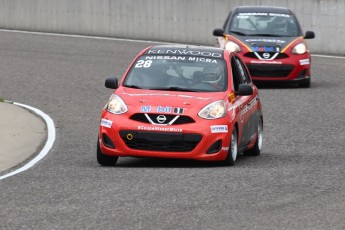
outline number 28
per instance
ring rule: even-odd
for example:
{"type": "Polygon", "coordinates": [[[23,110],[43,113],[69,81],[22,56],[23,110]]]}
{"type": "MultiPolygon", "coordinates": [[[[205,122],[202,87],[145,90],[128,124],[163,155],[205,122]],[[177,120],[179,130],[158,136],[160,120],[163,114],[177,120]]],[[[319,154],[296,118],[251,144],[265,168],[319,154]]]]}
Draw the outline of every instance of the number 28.
{"type": "Polygon", "coordinates": [[[145,60],[140,60],[136,63],[135,68],[149,68],[151,66],[152,62],[152,60],[148,60],[144,61],[145,60]]]}

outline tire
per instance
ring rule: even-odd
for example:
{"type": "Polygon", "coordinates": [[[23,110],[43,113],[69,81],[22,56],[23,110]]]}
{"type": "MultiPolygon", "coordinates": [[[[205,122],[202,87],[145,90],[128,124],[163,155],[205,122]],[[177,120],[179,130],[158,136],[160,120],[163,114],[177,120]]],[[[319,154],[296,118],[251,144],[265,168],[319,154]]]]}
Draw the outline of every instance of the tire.
{"type": "Polygon", "coordinates": [[[260,122],[259,122],[257,131],[258,133],[256,140],[256,141],[253,148],[245,151],[244,150],[243,154],[249,156],[259,156],[261,152],[262,147],[263,133],[263,123],[261,119],[260,118],[260,122]]]}
{"type": "Polygon", "coordinates": [[[309,78],[307,79],[306,79],[298,85],[300,86],[298,87],[303,88],[310,88],[311,83],[311,79],[309,78]]]}
{"type": "Polygon", "coordinates": [[[231,137],[231,141],[229,150],[226,158],[223,162],[223,165],[228,166],[234,166],[236,160],[238,155],[238,141],[236,128],[234,127],[231,137]]]}
{"type": "Polygon", "coordinates": [[[100,144],[99,139],[98,137],[97,146],[97,160],[100,165],[105,166],[115,166],[116,162],[117,162],[118,158],[117,156],[110,156],[103,154],[100,148],[100,144]]]}

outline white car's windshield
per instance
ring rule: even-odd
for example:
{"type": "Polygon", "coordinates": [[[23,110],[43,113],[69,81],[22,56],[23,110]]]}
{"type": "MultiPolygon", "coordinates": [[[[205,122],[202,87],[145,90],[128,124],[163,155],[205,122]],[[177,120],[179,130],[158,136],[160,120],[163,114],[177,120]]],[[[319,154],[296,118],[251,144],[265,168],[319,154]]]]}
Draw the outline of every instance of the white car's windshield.
{"type": "Polygon", "coordinates": [[[143,89],[158,90],[201,92],[216,92],[225,91],[227,88],[227,79],[225,62],[221,58],[186,56],[151,55],[144,55],[139,57],[132,67],[124,82],[123,86],[127,87],[143,89]]]}
{"type": "Polygon", "coordinates": [[[228,33],[233,33],[238,35],[253,36],[284,37],[293,37],[300,36],[301,32],[298,25],[296,18],[291,14],[265,13],[258,13],[253,12],[249,13],[237,13],[232,19],[228,33]]]}

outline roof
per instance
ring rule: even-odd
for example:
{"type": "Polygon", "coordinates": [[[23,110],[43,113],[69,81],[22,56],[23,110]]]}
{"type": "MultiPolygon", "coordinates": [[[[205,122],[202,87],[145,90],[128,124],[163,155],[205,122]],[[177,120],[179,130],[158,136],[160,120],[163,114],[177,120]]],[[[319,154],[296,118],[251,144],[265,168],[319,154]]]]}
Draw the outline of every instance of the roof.
{"type": "Polygon", "coordinates": [[[283,7],[265,6],[240,6],[234,8],[234,11],[244,13],[256,12],[257,13],[272,13],[289,14],[293,14],[292,11],[287,8],[283,7]]]}
{"type": "Polygon", "coordinates": [[[160,45],[158,46],[154,46],[147,50],[146,50],[145,54],[161,55],[165,55],[176,56],[174,55],[183,56],[197,56],[202,57],[219,58],[223,58],[223,54],[224,50],[219,48],[213,47],[204,46],[186,45],[160,45]]]}

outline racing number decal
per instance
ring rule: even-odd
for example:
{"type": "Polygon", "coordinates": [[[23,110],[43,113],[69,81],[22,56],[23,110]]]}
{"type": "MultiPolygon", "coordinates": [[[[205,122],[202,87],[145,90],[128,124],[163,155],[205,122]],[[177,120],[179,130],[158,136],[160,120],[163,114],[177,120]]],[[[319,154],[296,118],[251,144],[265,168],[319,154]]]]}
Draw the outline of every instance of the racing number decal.
{"type": "Polygon", "coordinates": [[[149,68],[151,66],[152,62],[152,60],[148,60],[144,61],[145,60],[140,60],[136,63],[135,68],[149,68]]]}

